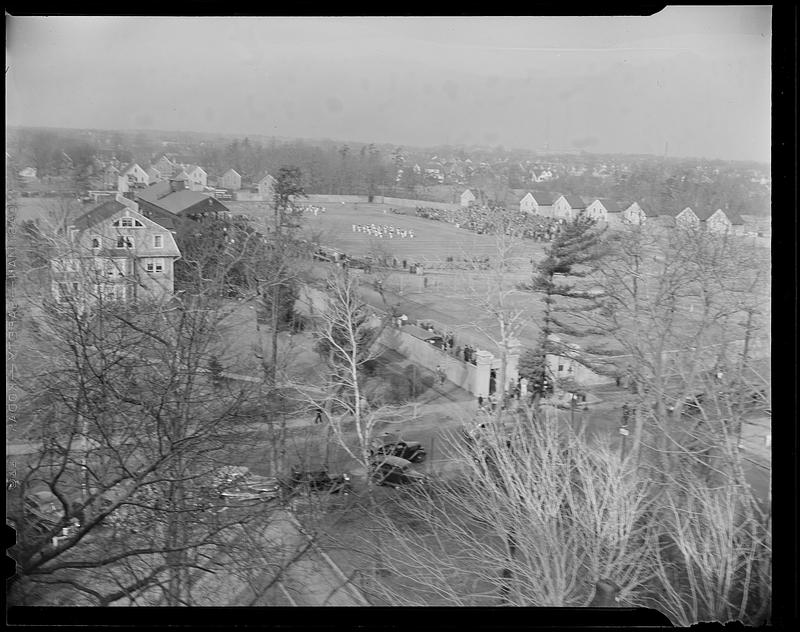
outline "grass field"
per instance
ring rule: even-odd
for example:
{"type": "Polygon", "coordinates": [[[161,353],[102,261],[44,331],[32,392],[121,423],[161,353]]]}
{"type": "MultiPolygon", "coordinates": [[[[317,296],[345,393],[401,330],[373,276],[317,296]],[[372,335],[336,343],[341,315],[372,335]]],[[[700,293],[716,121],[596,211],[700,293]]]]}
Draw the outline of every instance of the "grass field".
{"type": "MultiPolygon", "coordinates": [[[[471,343],[485,349],[494,347],[484,332],[496,330],[496,323],[483,315],[479,304],[487,289],[486,272],[439,269],[448,256],[457,260],[490,257],[497,254],[497,243],[494,236],[476,234],[447,223],[410,216],[389,213],[386,205],[364,203],[327,205],[325,213],[304,215],[303,226],[308,235],[318,238],[323,243],[355,257],[371,254],[424,265],[429,282],[426,288],[420,279],[400,269],[383,278],[385,287],[396,292],[403,300],[398,300],[412,318],[431,318],[449,326],[456,332],[457,344],[471,343]],[[352,232],[352,225],[374,223],[414,231],[415,238],[380,239],[364,233],[352,232]]],[[[542,307],[536,297],[528,294],[520,294],[510,299],[510,304],[519,309],[525,308],[530,321],[519,334],[523,344],[532,344],[539,332],[535,322],[542,307]]],[[[526,240],[514,254],[517,259],[517,269],[512,273],[516,281],[526,279],[530,276],[530,258],[537,260],[543,256],[544,244],[526,240]]],[[[235,202],[227,204],[234,213],[243,213],[259,221],[269,212],[262,203],[235,202]]]]}
{"type": "MultiPolygon", "coordinates": [[[[339,248],[353,256],[365,255],[379,249],[389,256],[420,262],[427,260],[441,261],[450,256],[458,257],[489,256],[496,250],[495,238],[487,235],[478,235],[446,223],[410,216],[390,213],[388,205],[362,203],[364,204],[331,204],[326,206],[326,212],[315,216],[309,212],[304,215],[304,228],[310,233],[321,236],[323,242],[332,247],[339,248]],[[413,230],[415,238],[376,238],[365,233],[353,232],[352,224],[392,225],[401,230],[413,230]]],[[[243,213],[255,218],[264,218],[268,212],[262,202],[226,202],[227,206],[235,213],[243,213]]]]}

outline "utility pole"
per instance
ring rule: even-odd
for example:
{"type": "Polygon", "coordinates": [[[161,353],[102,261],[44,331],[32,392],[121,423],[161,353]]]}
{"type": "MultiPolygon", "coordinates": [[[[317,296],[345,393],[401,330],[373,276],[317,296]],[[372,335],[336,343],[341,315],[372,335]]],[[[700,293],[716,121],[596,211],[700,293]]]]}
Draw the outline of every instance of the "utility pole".
{"type": "Polygon", "coordinates": [[[626,454],[626,448],[627,438],[629,434],[628,424],[631,410],[627,403],[623,405],[622,419],[622,423],[619,429],[619,432],[622,437],[620,455],[620,459],[624,461],[626,454]]]}
{"type": "Polygon", "coordinates": [[[575,406],[576,394],[573,392],[571,392],[570,402],[571,426],[574,432],[575,428],[574,419],[575,406]]]}

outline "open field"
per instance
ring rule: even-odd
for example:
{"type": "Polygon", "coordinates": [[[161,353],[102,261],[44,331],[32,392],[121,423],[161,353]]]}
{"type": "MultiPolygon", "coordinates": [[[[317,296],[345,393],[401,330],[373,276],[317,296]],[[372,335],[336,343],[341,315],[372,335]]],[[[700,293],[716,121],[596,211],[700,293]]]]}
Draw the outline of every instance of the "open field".
{"type": "MultiPolygon", "coordinates": [[[[390,257],[404,258],[410,262],[442,261],[447,257],[483,257],[491,255],[497,248],[494,236],[480,235],[458,228],[450,224],[406,215],[392,214],[388,205],[362,203],[364,204],[348,204],[326,205],[326,212],[315,217],[311,212],[304,215],[304,228],[311,233],[320,235],[325,244],[357,257],[369,254],[378,248],[390,257]],[[414,231],[415,238],[383,239],[352,231],[352,224],[372,224],[393,225],[398,229],[414,231]]],[[[237,202],[225,202],[234,213],[244,213],[253,218],[263,218],[269,212],[263,203],[237,202]]],[[[526,248],[520,251],[520,257],[525,255],[526,248]]]]}
{"type": "MultiPolygon", "coordinates": [[[[457,344],[471,343],[487,349],[494,347],[482,330],[493,330],[496,324],[480,314],[480,296],[486,296],[486,272],[438,269],[448,256],[457,260],[490,257],[497,253],[497,243],[494,236],[476,234],[449,224],[411,216],[385,213],[387,206],[376,204],[343,204],[326,206],[326,212],[318,215],[305,214],[304,229],[323,243],[355,257],[369,254],[426,265],[427,287],[423,285],[422,280],[402,269],[380,272],[384,287],[397,293],[389,299],[411,318],[431,318],[447,325],[456,332],[457,344]],[[353,223],[394,225],[397,229],[414,230],[415,238],[381,239],[352,231],[353,223]],[[458,340],[459,331],[463,333],[462,340],[458,340]]],[[[538,334],[535,322],[541,310],[540,302],[531,294],[521,293],[509,299],[512,306],[526,310],[529,322],[520,334],[523,343],[532,344],[538,334]]],[[[538,260],[543,257],[545,244],[526,240],[514,254],[518,259],[518,268],[509,274],[516,281],[527,280],[530,275],[530,259],[538,260]]],[[[228,204],[233,212],[246,214],[258,222],[268,211],[263,204],[235,202],[228,204]]],[[[371,295],[365,287],[368,302],[377,307],[383,306],[380,297],[371,295]]]]}

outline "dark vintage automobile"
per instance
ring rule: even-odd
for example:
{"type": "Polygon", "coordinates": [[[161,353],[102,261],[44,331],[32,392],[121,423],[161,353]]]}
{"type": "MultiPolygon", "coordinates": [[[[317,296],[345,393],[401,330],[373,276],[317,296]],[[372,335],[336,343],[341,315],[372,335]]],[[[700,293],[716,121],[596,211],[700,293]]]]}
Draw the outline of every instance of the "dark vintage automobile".
{"type": "Polygon", "coordinates": [[[411,462],[405,459],[396,456],[386,455],[375,458],[372,464],[372,474],[373,478],[378,485],[396,487],[403,485],[413,485],[422,484],[428,479],[421,473],[411,469],[411,462]]]}
{"type": "Polygon", "coordinates": [[[65,537],[72,534],[81,525],[78,517],[73,517],[66,521],[64,519],[63,505],[50,490],[41,490],[28,493],[23,500],[23,509],[22,524],[16,517],[7,517],[7,523],[18,531],[27,530],[39,536],[52,533],[58,525],[62,526],[61,535],[65,537]]]}
{"type": "Polygon", "coordinates": [[[282,487],[281,482],[275,477],[267,477],[254,474],[245,467],[228,466],[218,474],[215,481],[220,497],[230,500],[258,500],[265,501],[278,499],[281,497],[282,487]]]}
{"type": "Polygon", "coordinates": [[[24,513],[26,522],[39,532],[46,533],[54,527],[62,520],[63,514],[62,505],[55,495],[49,491],[45,490],[31,493],[24,498],[24,513]]]}
{"type": "Polygon", "coordinates": [[[332,494],[340,493],[344,495],[349,494],[352,490],[351,478],[349,473],[331,476],[326,469],[318,470],[302,470],[298,468],[293,468],[289,480],[289,486],[292,493],[297,493],[303,491],[324,492],[332,494]]]}
{"type": "Polygon", "coordinates": [[[420,442],[412,441],[385,439],[384,440],[378,439],[369,453],[372,457],[385,456],[392,456],[401,458],[414,463],[420,463],[424,461],[426,457],[426,452],[420,442]]]}

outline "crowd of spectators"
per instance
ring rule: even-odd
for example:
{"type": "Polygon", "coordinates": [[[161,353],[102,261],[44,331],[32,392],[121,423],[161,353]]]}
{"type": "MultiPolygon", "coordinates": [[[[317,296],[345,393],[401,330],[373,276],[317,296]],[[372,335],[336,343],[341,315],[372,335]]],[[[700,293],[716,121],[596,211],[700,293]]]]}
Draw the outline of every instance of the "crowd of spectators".
{"type": "Polygon", "coordinates": [[[503,233],[507,235],[539,241],[550,241],[556,237],[563,228],[565,220],[539,216],[521,211],[508,210],[502,207],[486,205],[473,205],[465,208],[445,209],[426,207],[416,207],[415,216],[423,218],[453,224],[456,228],[460,228],[481,234],[494,234],[503,233]]]}
{"type": "MultiPolygon", "coordinates": [[[[475,365],[477,356],[478,349],[468,344],[462,346],[457,344],[453,331],[438,331],[434,323],[426,321],[418,321],[418,326],[433,334],[441,340],[439,344],[432,342],[431,344],[438,346],[441,350],[458,359],[475,365]]],[[[401,315],[400,320],[405,323],[401,315]]]]}

